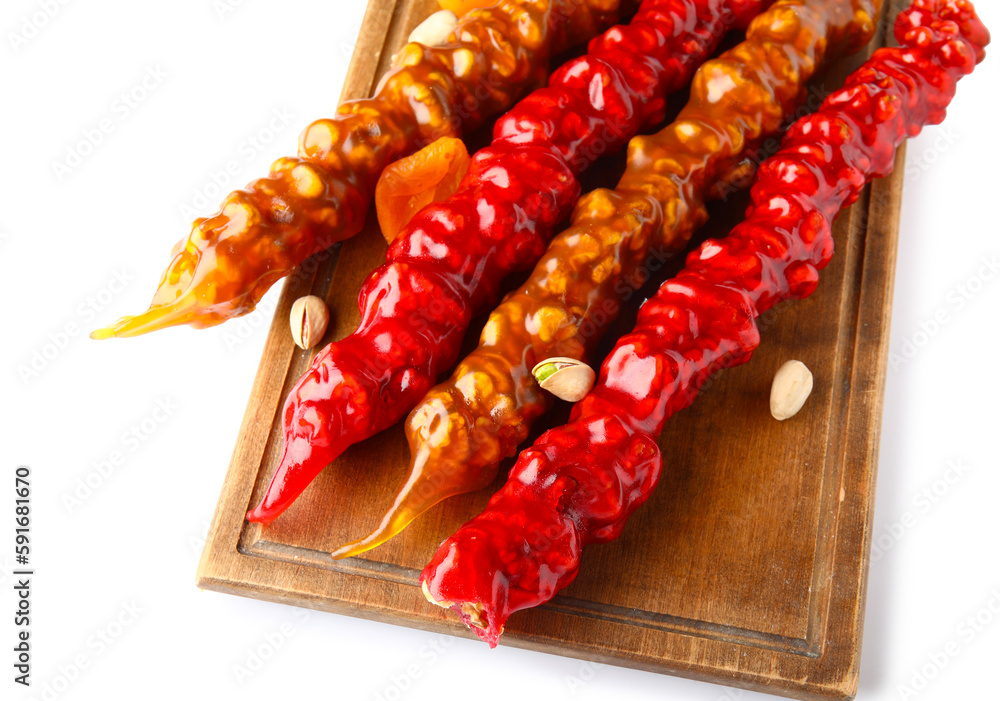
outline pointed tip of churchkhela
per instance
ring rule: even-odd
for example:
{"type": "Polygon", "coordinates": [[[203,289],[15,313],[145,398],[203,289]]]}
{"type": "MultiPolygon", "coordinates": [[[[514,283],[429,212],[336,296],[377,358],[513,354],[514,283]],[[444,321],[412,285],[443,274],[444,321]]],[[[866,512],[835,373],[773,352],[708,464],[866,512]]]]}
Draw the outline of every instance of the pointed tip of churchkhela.
{"type": "Polygon", "coordinates": [[[189,323],[195,318],[196,306],[193,299],[185,296],[167,304],[153,305],[143,313],[132,316],[124,316],[110,326],[97,329],[90,333],[90,338],[96,340],[103,340],[111,338],[120,338],[133,337],[170,327],[189,323]]]}
{"type": "Polygon", "coordinates": [[[340,546],[331,553],[332,559],[341,559],[361,554],[386,542],[402,532],[412,521],[437,504],[451,496],[481,489],[495,477],[495,470],[488,471],[485,476],[475,472],[465,476],[460,469],[453,470],[451,482],[441,479],[442,467],[434,464],[431,451],[417,449],[411,459],[411,468],[405,483],[399,489],[392,505],[384,514],[379,525],[366,536],[340,546]]]}
{"type": "Polygon", "coordinates": [[[268,491],[257,506],[247,512],[246,517],[246,521],[267,525],[274,521],[277,517],[281,515],[294,498],[298,496],[298,491],[290,498],[281,503],[273,498],[273,490],[269,484],[268,491]]]}
{"type": "Polygon", "coordinates": [[[412,499],[414,492],[403,490],[400,494],[391,508],[384,515],[378,527],[362,538],[352,541],[340,546],[331,553],[332,559],[342,559],[362,554],[388,541],[405,529],[411,521],[448,495],[441,495],[430,502],[418,502],[412,499]]]}
{"type": "Polygon", "coordinates": [[[393,537],[401,528],[393,530],[389,529],[387,525],[384,521],[381,525],[365,537],[352,541],[342,545],[331,552],[331,557],[336,560],[342,559],[359,555],[378,546],[393,537]]]}
{"type": "MultiPolygon", "coordinates": [[[[247,512],[245,517],[247,521],[267,525],[276,519],[284,510],[287,506],[287,504],[279,503],[274,497],[273,480],[268,486],[267,491],[257,506],[251,509],[247,512]]],[[[281,468],[279,465],[279,473],[272,479],[277,479],[281,472],[281,468]]],[[[292,501],[288,499],[288,503],[292,501]]]]}
{"type": "MultiPolygon", "coordinates": [[[[278,466],[257,506],[247,512],[245,520],[257,523],[270,524],[289,508],[311,483],[342,451],[342,447],[320,444],[312,430],[290,432],[286,430],[283,439],[283,450],[278,466]]],[[[302,421],[293,421],[294,426],[302,428],[302,421]]]]}
{"type": "Polygon", "coordinates": [[[260,505],[248,511],[246,515],[246,520],[250,522],[268,524],[276,517],[276,514],[272,515],[267,512],[263,507],[263,505],[260,505]]]}

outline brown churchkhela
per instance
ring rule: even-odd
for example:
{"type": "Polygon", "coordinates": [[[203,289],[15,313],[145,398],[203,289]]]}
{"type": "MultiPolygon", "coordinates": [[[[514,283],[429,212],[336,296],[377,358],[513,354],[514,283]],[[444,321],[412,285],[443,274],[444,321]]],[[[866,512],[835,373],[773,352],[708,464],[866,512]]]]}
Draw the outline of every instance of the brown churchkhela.
{"type": "Polygon", "coordinates": [[[895,36],[901,47],[880,49],[819,107],[818,111],[793,123],[776,154],[762,163],[753,187],[747,218],[727,237],[706,242],[688,256],[685,270],[664,284],[640,310],[634,331],[621,338],[604,362],[596,388],[573,408],[570,423],[547,432],[519,457],[504,487],[491,499],[486,510],[444,542],[420,577],[423,590],[430,601],[452,609],[490,645],[496,644],[510,613],[545,603],[576,578],[583,546],[617,539],[632,512],[646,500],[659,479],[663,462],[656,439],[670,415],[691,404],[705,380],[719,369],[747,361],[761,340],[755,318],[782,300],[806,297],[816,289],[820,271],[833,256],[832,223],[842,208],[856,201],[867,181],[891,173],[898,145],[925,125],[942,122],[958,81],[982,60],[989,36],[968,0],[917,0],[895,20],[895,36]]]}
{"type": "Polygon", "coordinates": [[[449,496],[481,488],[492,481],[501,460],[513,455],[537,419],[552,407],[553,397],[539,387],[530,371],[536,363],[555,355],[585,360],[628,296],[647,278],[649,253],[680,249],[707,218],[704,200],[724,182],[746,174],[751,156],[765,138],[774,135],[805,94],[805,84],[827,62],[864,47],[874,32],[879,3],[862,0],[781,0],[751,23],[744,42],[700,67],[692,83],[690,100],[674,122],[655,135],[635,137],[630,144],[627,171],[615,190],[598,189],[580,198],[571,227],[555,238],[528,280],[491,314],[476,349],[461,361],[450,378],[433,388],[407,418],[406,432],[411,452],[411,470],[390,508],[374,532],[335,551],[334,557],[354,556],[389,539],[422,512],[449,496]]]}
{"type": "Polygon", "coordinates": [[[311,483],[312,479],[349,446],[379,432],[406,415],[457,357],[471,317],[495,303],[502,280],[514,271],[530,267],[538,260],[558,226],[571,212],[581,189],[576,177],[592,163],[600,145],[612,149],[625,145],[631,136],[663,120],[667,95],[683,87],[720,41],[727,28],[745,23],[759,11],[763,0],[646,0],[628,25],[614,27],[590,43],[587,54],[570,61],[554,73],[548,86],[532,93],[496,122],[492,144],[476,153],[456,193],[418,212],[388,248],[385,262],[363,283],[358,303],[362,318],[355,332],[325,347],[291,390],[283,410],[283,457],[261,502],[247,514],[250,521],[271,522],[311,483]]]}
{"type": "Polygon", "coordinates": [[[267,289],[308,257],[361,231],[378,177],[387,164],[445,135],[457,136],[512,106],[525,91],[545,80],[551,55],[594,36],[615,19],[620,0],[502,0],[492,7],[474,10],[462,17],[445,46],[429,47],[413,42],[402,48],[371,98],[343,102],[334,118],[315,121],[301,133],[298,156],[281,158],[273,163],[269,175],[229,194],[216,214],[196,220],[188,239],[178,242],[148,310],[91,333],[92,338],[129,337],[180,324],[206,328],[252,311],[267,289]]]}

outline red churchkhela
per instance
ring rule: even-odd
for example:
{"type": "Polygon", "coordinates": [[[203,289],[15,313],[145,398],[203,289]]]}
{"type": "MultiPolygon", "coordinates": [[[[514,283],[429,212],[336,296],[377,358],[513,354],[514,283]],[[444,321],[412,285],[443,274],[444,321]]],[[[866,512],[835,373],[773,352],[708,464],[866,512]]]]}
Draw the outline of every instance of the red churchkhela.
{"type": "Polygon", "coordinates": [[[781,300],[806,297],[816,289],[818,273],[833,256],[832,223],[840,210],[855,201],[867,181],[891,173],[897,145],[926,125],[942,122],[958,81],[982,59],[989,36],[968,0],[917,0],[895,20],[895,35],[901,47],[879,50],[822,104],[818,112],[794,123],[778,152],[759,167],[746,220],[724,239],[707,241],[688,256],[686,269],[669,281],[640,309],[635,329],[620,340],[603,364],[596,388],[574,408],[569,424],[548,431],[520,455],[505,486],[491,499],[485,511],[462,527],[442,545],[419,579],[427,598],[454,610],[482,639],[495,646],[511,613],[546,602],[576,578],[583,546],[617,538],[631,513],[647,499],[662,472],[662,457],[656,439],[668,417],[692,402],[703,382],[718,369],[747,361],[760,341],[755,318],[781,300]]]}
{"type": "Polygon", "coordinates": [[[360,294],[361,323],[353,334],[324,348],[292,390],[283,409],[284,447],[281,462],[260,504],[246,515],[249,520],[268,523],[281,514],[322,470],[352,444],[378,433],[407,414],[455,359],[472,315],[493,306],[502,280],[513,271],[533,266],[560,224],[568,216],[581,190],[576,177],[593,161],[593,155],[622,147],[634,134],[663,120],[667,95],[688,83],[696,69],[714,51],[727,28],[744,25],[769,2],[762,0],[645,0],[629,25],[614,27],[592,41],[587,55],[569,62],[553,74],[549,86],[533,92],[496,123],[493,144],[477,153],[457,193],[420,211],[389,248],[385,263],[366,280],[360,294]]]}

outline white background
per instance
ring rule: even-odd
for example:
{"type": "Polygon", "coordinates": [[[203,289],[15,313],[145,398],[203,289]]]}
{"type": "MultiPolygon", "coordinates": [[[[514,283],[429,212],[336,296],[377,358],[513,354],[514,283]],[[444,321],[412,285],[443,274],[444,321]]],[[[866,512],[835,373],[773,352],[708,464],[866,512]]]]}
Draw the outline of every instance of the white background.
{"type": "MultiPolygon", "coordinates": [[[[153,3],[106,0],[61,4],[35,33],[29,26],[45,2],[7,0],[0,11],[2,123],[0,134],[0,250],[3,310],[0,514],[0,698],[76,699],[141,697],[389,699],[628,698],[710,700],[759,696],[705,684],[474,642],[207,592],[194,587],[195,569],[262,349],[269,310],[207,331],[176,329],[126,341],[90,342],[84,332],[145,308],[174,242],[186,234],[192,217],[183,207],[210,214],[221,199],[212,189],[212,173],[237,160],[236,187],[265,172],[271,159],[294,152],[297,134],[310,120],[332,114],[364,9],[361,0],[236,1],[227,13],[211,0],[153,3]],[[13,468],[22,463],[33,469],[33,688],[27,693],[12,682],[13,610],[13,468]],[[66,500],[112,451],[122,452],[125,462],[77,505],[66,500]],[[104,118],[111,132],[60,180],[55,167],[104,118]],[[56,338],[65,345],[35,376],[22,377],[17,370],[56,338]],[[133,108],[119,100],[146,77],[153,89],[133,108]],[[292,114],[288,125],[271,120],[275,109],[292,114]],[[145,421],[143,441],[126,435],[145,421]],[[86,305],[104,299],[99,315],[86,305]],[[174,408],[156,413],[157,401],[174,408]]],[[[983,260],[1000,256],[996,215],[1000,62],[994,54],[960,88],[945,125],[928,129],[909,145],[890,349],[900,356],[887,381],[875,534],[885,547],[871,568],[859,699],[1000,698],[994,674],[1000,646],[1000,611],[998,428],[1000,279],[979,280],[983,260]],[[930,661],[950,644],[958,653],[940,671],[930,661]],[[934,677],[911,697],[900,685],[921,685],[916,673],[934,677]],[[962,477],[943,482],[953,461],[963,466],[962,477]],[[958,285],[977,291],[959,307],[958,285]],[[978,612],[983,623],[978,631],[962,625],[978,612]]],[[[980,0],[986,24],[1000,28],[997,0],[980,0]]],[[[262,306],[273,309],[277,287],[262,306]]]]}

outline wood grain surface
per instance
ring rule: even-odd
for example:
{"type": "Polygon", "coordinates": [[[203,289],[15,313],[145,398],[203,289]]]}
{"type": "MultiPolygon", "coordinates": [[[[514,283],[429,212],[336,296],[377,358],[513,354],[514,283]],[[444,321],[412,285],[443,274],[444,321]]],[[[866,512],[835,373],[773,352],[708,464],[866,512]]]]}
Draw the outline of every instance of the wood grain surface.
{"type": "MultiPolygon", "coordinates": [[[[660,440],[666,465],[660,486],[615,543],[587,549],[579,578],[546,606],[513,615],[500,643],[800,698],[853,698],[857,685],[903,167],[901,148],[893,176],[874,183],[836,223],[837,252],[813,297],[777,306],[761,318],[762,343],[751,362],[715,376],[692,407],[672,418],[660,440]],[[799,415],[786,422],[773,421],[768,411],[769,384],[778,366],[792,357],[807,363],[815,376],[815,390],[799,415]]],[[[365,232],[339,247],[315,257],[284,283],[229,470],[196,577],[202,588],[471,637],[452,615],[427,603],[416,584],[419,572],[442,540],[481,509],[510,466],[505,463],[493,488],[449,500],[427,513],[396,539],[360,557],[334,562],[327,552],[375,526],[408,468],[408,448],[400,425],[353,447],[323,472],[291,508],[270,527],[244,522],[244,513],[260,498],[276,467],[281,447],[280,408],[291,386],[308,367],[314,353],[294,347],[286,324],[291,303],[305,293],[326,298],[333,314],[326,342],[348,335],[358,323],[356,294],[364,278],[383,261],[385,244],[371,215],[365,232]]],[[[435,7],[433,0],[371,0],[341,98],[367,96],[412,27],[435,7]]],[[[745,196],[712,206],[712,218],[699,237],[725,235],[747,206],[745,196]]],[[[880,43],[877,37],[868,50],[836,65],[813,84],[821,94],[834,89],[880,43]]],[[[621,159],[598,165],[589,185],[614,183],[621,159]]],[[[560,407],[540,430],[565,420],[566,407],[560,407]]],[[[617,323],[617,334],[629,327],[634,309],[617,323]]],[[[889,7],[882,28],[896,12],[889,7]]]]}

